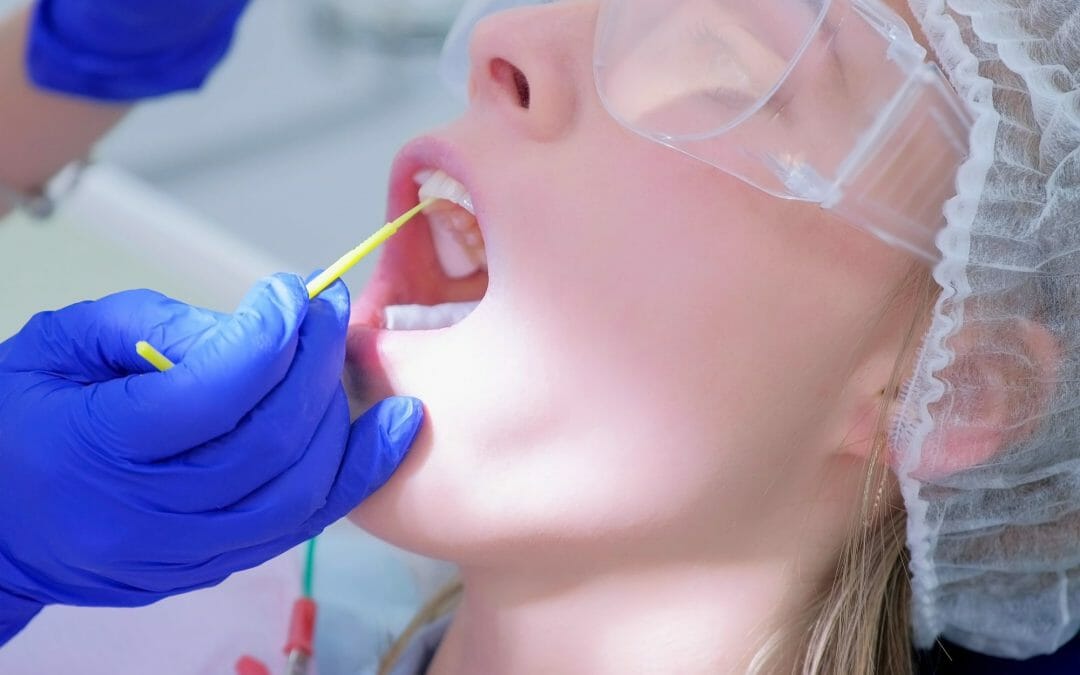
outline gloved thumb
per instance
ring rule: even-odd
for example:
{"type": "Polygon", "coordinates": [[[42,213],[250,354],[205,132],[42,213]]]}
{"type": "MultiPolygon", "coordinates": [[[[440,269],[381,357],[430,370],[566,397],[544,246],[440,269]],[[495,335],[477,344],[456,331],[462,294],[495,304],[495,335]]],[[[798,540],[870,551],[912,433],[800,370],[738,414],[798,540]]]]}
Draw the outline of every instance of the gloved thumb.
{"type": "Polygon", "coordinates": [[[308,522],[310,536],[316,534],[327,526],[343,517],[386,483],[404,459],[416,438],[424,420],[424,405],[416,398],[396,397],[381,401],[353,424],[345,455],[335,481],[330,490],[325,504],[308,522]]]}

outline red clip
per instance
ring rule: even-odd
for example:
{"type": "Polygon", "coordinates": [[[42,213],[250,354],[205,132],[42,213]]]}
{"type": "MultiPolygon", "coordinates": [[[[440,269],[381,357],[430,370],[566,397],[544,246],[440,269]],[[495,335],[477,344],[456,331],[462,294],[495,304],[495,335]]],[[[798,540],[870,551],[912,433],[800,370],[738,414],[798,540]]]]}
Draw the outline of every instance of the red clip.
{"type": "Polygon", "coordinates": [[[260,661],[250,656],[243,656],[235,665],[236,675],[271,675],[269,668],[260,661]]]}
{"type": "Polygon", "coordinates": [[[288,639],[284,650],[287,655],[298,651],[308,656],[312,656],[314,652],[313,647],[313,641],[316,617],[316,603],[310,598],[303,597],[295,601],[292,610],[288,639]]]}

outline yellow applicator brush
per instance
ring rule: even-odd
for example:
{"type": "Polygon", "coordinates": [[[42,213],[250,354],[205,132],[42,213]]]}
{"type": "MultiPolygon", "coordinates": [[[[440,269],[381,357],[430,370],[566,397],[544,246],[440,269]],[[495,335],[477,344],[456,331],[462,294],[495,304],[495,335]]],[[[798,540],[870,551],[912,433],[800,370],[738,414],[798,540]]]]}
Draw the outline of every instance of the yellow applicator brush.
{"type": "Polygon", "coordinates": [[[307,284],[307,289],[311,300],[316,297],[364,258],[375,250],[395,234],[407,223],[425,209],[432,205],[437,200],[433,198],[422,202],[395,220],[388,223],[374,233],[358,246],[347,253],[307,284]]]}
{"type": "MultiPolygon", "coordinates": [[[[314,299],[364,258],[383,244],[406,224],[425,209],[432,205],[437,200],[433,198],[425,200],[398,218],[388,223],[374,233],[359,245],[344,255],[323,272],[306,284],[309,299],[314,299]]],[[[163,373],[173,367],[174,363],[146,341],[141,341],[136,344],[137,354],[163,373]]]]}
{"type": "Polygon", "coordinates": [[[174,363],[148,342],[144,341],[139,341],[136,345],[136,350],[137,354],[160,371],[164,372],[174,367],[174,363]]]}

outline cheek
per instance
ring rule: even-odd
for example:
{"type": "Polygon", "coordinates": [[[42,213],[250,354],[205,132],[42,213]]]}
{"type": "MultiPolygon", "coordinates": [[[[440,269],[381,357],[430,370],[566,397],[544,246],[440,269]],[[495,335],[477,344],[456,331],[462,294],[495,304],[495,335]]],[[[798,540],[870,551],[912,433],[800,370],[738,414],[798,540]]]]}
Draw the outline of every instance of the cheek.
{"type": "Polygon", "coordinates": [[[625,406],[620,414],[601,411],[590,421],[596,426],[577,429],[572,436],[549,445],[512,448],[498,455],[470,451],[458,453],[456,447],[440,443],[435,453],[414,455],[386,487],[353,512],[352,519],[379,537],[415,552],[464,564],[523,563],[549,557],[556,558],[572,553],[599,557],[628,546],[639,551],[685,535],[687,526],[705,503],[715,504],[715,491],[730,488],[730,497],[746,489],[742,455],[725,454],[687,427],[664,429],[653,408],[638,411],[625,406]],[[441,462],[437,454],[456,454],[455,461],[441,462]],[[646,425],[627,421],[635,417],[649,419],[646,425]],[[725,487],[723,476],[734,477],[725,487]]]}
{"type": "Polygon", "coordinates": [[[719,250],[692,245],[659,258],[644,270],[641,252],[670,239],[639,227],[625,215],[626,233],[650,240],[613,244],[606,258],[584,268],[564,262],[557,273],[530,275],[525,264],[505,289],[492,291],[491,303],[462,326],[458,338],[427,351],[412,344],[399,355],[385,354],[397,383],[427,403],[430,422],[405,465],[386,487],[356,512],[357,520],[377,535],[403,547],[463,563],[531,556],[554,541],[596,551],[632,541],[641,546],[655,545],[707,512],[719,535],[719,521],[756,497],[781,459],[764,450],[753,430],[765,427],[786,441],[769,446],[790,451],[783,401],[767,400],[778,380],[769,358],[759,359],[762,336],[793,335],[775,325],[785,313],[754,315],[760,295],[718,290],[746,287],[742,267],[719,250]]]}
{"type": "MultiPolygon", "coordinates": [[[[676,397],[662,395],[634,374],[634,364],[587,353],[569,332],[561,338],[485,339],[484,357],[496,358],[499,367],[475,371],[467,386],[446,384],[451,378],[423,379],[437,357],[410,348],[408,363],[395,368],[394,377],[399,382],[424,382],[411,392],[425,400],[429,421],[405,463],[388,484],[354,513],[354,519],[380,537],[417,552],[466,563],[518,556],[543,542],[572,541],[590,545],[655,531],[656,523],[676,521],[719,468],[715,439],[692,420],[706,412],[705,403],[682,392],[676,397]]],[[[452,361],[457,350],[442,348],[439,357],[452,361]]]]}

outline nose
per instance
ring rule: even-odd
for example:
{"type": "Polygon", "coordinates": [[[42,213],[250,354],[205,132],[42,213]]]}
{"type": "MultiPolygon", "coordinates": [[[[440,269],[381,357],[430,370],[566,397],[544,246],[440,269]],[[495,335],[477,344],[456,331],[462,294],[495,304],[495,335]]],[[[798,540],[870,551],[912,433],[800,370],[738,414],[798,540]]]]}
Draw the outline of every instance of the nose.
{"type": "Polygon", "coordinates": [[[591,56],[596,17],[596,2],[561,2],[552,4],[507,10],[488,17],[476,25],[471,44],[470,102],[474,106],[491,106],[526,135],[537,140],[549,140],[559,137],[572,127],[581,106],[594,95],[591,56]]]}

